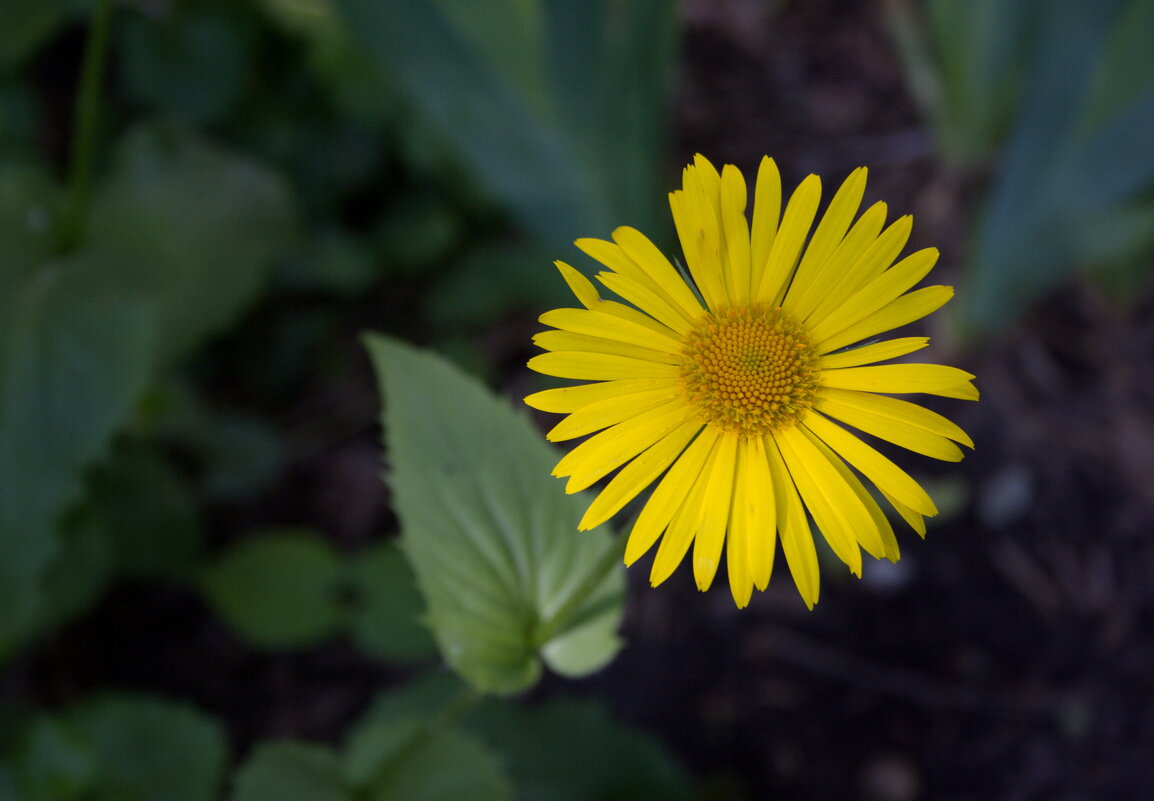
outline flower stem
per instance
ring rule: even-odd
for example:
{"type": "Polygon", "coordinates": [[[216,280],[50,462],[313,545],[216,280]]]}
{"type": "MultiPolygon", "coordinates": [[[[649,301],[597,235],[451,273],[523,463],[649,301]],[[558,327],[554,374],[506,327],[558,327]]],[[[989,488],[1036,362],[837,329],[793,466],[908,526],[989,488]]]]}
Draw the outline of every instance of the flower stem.
{"type": "Polygon", "coordinates": [[[96,0],[86,45],[77,94],[69,167],[69,192],[64,213],[60,249],[66,252],[76,247],[83,237],[91,191],[94,152],[113,4],[112,0],[96,0]]]}

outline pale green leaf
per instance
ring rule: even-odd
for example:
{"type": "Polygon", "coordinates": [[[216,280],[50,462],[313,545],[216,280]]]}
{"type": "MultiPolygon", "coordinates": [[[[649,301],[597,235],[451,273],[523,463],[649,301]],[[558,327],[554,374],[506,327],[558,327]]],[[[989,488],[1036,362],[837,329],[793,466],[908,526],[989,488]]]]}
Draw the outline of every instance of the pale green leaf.
{"type": "Polygon", "coordinates": [[[444,360],[397,341],[374,335],[365,339],[382,387],[389,477],[403,530],[402,546],[413,565],[428,606],[428,620],[445,660],[474,686],[486,692],[516,692],[532,686],[539,676],[541,651],[558,659],[556,667],[569,674],[585,673],[607,662],[621,646],[615,632],[620,619],[624,580],[617,543],[603,531],[577,532],[577,524],[588,500],[566,495],[549,473],[558,456],[527,420],[444,360]],[[554,641],[565,635],[582,637],[587,650],[578,659],[554,641]]]}

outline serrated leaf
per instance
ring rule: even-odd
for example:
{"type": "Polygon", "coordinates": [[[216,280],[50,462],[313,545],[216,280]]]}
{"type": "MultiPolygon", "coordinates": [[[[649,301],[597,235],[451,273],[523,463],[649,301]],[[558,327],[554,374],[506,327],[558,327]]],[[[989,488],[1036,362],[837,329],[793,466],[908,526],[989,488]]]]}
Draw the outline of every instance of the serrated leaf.
{"type": "Polygon", "coordinates": [[[93,754],[97,767],[92,776],[84,801],[213,801],[217,798],[227,759],[227,750],[219,724],[197,711],[184,705],[137,696],[109,695],[85,702],[63,716],[63,723],[93,754]]]}
{"type": "Polygon", "coordinates": [[[17,290],[0,301],[6,312],[0,316],[0,443],[0,554],[0,610],[0,660],[29,632],[37,619],[45,617],[41,605],[52,600],[41,593],[41,579],[57,551],[57,528],[66,507],[78,499],[82,491],[80,472],[101,457],[113,432],[126,420],[144,385],[152,360],[153,308],[108,285],[109,263],[88,257],[79,256],[42,265],[16,284],[17,290]]]}
{"type": "Polygon", "coordinates": [[[342,785],[337,754],[327,747],[290,741],[261,743],[235,775],[230,801],[352,801],[352,797],[342,785]]]}
{"type": "Polygon", "coordinates": [[[347,748],[345,775],[367,801],[457,801],[466,798],[472,801],[504,801],[512,798],[512,791],[495,755],[479,741],[453,727],[441,725],[429,726],[410,719],[372,721],[355,729],[347,748]]]}
{"type": "Polygon", "coordinates": [[[429,609],[428,619],[445,660],[474,686],[486,692],[514,693],[534,685],[541,673],[540,659],[560,655],[556,668],[568,673],[586,673],[609,662],[621,646],[615,632],[622,613],[624,578],[616,543],[601,530],[582,533],[576,529],[585,501],[561,492],[549,475],[557,456],[524,417],[439,357],[385,337],[370,334],[365,340],[382,388],[387,449],[396,506],[403,527],[402,545],[414,568],[429,609]],[[563,647],[549,645],[562,635],[584,637],[587,650],[580,660],[565,659],[563,647]]]}
{"type": "Polygon", "coordinates": [[[284,530],[247,538],[232,546],[209,566],[204,575],[203,584],[207,597],[217,612],[237,635],[252,645],[273,649],[299,648],[320,642],[338,631],[343,613],[340,599],[345,567],[340,556],[328,541],[310,531],[284,530]]]}
{"type": "Polygon", "coordinates": [[[351,587],[356,603],[350,624],[354,641],[372,656],[389,661],[409,661],[426,659],[436,653],[436,646],[429,631],[421,621],[426,606],[416,586],[412,570],[394,542],[386,540],[377,543],[353,559],[350,573],[351,587]]]}
{"type": "Polygon", "coordinates": [[[228,151],[182,131],[157,127],[138,127],[125,136],[117,149],[111,173],[94,194],[85,249],[110,257],[122,284],[148,293],[159,305],[163,327],[158,345],[160,364],[167,365],[220,331],[256,296],[275,258],[286,252],[292,242],[295,213],[287,187],[281,177],[260,163],[228,151]]]}

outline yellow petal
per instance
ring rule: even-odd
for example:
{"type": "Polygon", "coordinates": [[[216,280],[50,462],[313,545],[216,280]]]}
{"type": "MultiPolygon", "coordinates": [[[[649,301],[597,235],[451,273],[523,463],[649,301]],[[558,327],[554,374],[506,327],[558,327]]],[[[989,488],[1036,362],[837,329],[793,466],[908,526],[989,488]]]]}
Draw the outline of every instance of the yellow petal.
{"type": "Polygon", "coordinates": [[[680,274],[659,249],[642,233],[630,227],[619,227],[612,234],[614,240],[623,250],[643,271],[666,297],[672,306],[679,310],[686,320],[693,321],[705,311],[680,274]]]}
{"type": "Polygon", "coordinates": [[[569,287],[579,301],[587,308],[592,309],[600,302],[600,297],[594,285],[581,273],[566,263],[558,260],[554,262],[569,287]]]}
{"type": "Polygon", "coordinates": [[[624,421],[665,404],[680,396],[679,387],[665,386],[657,389],[608,398],[589,404],[570,414],[554,427],[545,437],[550,441],[557,442],[588,435],[624,421]]]}
{"type": "Polygon", "coordinates": [[[924,539],[927,531],[925,522],[922,516],[883,491],[882,494],[904,520],[924,539]]]}
{"type": "Polygon", "coordinates": [[[900,556],[900,551],[891,525],[885,514],[869,492],[858,478],[841,459],[836,457],[831,449],[806,428],[800,428],[818,449],[825,455],[846,481],[867,510],[880,536],[882,547],[879,551],[873,549],[876,544],[859,538],[859,542],[875,559],[885,558],[896,562],[900,556]]]}
{"type": "Polygon", "coordinates": [[[561,308],[549,311],[539,316],[539,321],[543,324],[566,331],[620,341],[671,354],[679,354],[682,349],[682,343],[671,330],[661,334],[649,327],[613,314],[594,310],[561,308]]]}
{"type": "Polygon", "coordinates": [[[740,441],[727,546],[727,564],[732,594],[739,608],[747,605],[753,586],[764,591],[771,575],[776,544],[776,503],[764,445],[760,438],[740,441]]]}
{"type": "Polygon", "coordinates": [[[815,314],[810,320],[810,333],[813,341],[820,342],[877,312],[911,288],[929,273],[939,257],[936,248],[926,248],[908,256],[858,290],[842,304],[822,318],[815,314]]]}
{"type": "Polygon", "coordinates": [[[735,166],[727,164],[723,169],[721,179],[720,212],[727,258],[725,277],[730,299],[735,304],[748,304],[751,295],[750,280],[750,233],[744,210],[748,199],[746,184],[740,171],[735,166]]]}
{"type": "Polygon", "coordinates": [[[670,364],[679,364],[681,359],[675,355],[614,340],[557,330],[549,330],[533,335],[533,343],[544,350],[556,352],[580,352],[610,354],[648,361],[670,364]]]}
{"type": "Polygon", "coordinates": [[[794,482],[815,522],[836,555],[846,563],[855,575],[861,576],[862,559],[858,541],[868,539],[881,551],[880,537],[867,510],[827,458],[813,445],[796,426],[776,432],[774,436],[794,482]]]}
{"type": "Polygon", "coordinates": [[[707,425],[686,449],[661,480],[641,511],[629,535],[624,560],[626,565],[631,565],[654,545],[689,494],[706,461],[718,437],[717,431],[707,425]]]}
{"type": "Polygon", "coordinates": [[[837,281],[830,286],[825,296],[821,298],[807,320],[813,322],[819,322],[825,318],[835,309],[893,264],[908,240],[912,229],[912,217],[907,215],[897,219],[878,236],[852,264],[841,267],[837,281]]]}
{"type": "Polygon", "coordinates": [[[689,492],[684,498],[669,524],[653,562],[650,573],[650,582],[652,586],[657,586],[668,578],[684,558],[699,529],[705,506],[706,495],[713,472],[715,457],[720,444],[726,437],[722,436],[716,440],[689,492]]]}
{"type": "Polygon", "coordinates": [[[782,306],[788,310],[791,306],[788,296],[793,294],[804,295],[812,282],[820,273],[847,233],[860,205],[865,189],[867,173],[866,168],[860,166],[850,174],[835,194],[827,210],[818,224],[802,258],[782,306]]]}
{"type": "Polygon", "coordinates": [[[782,201],[782,190],[780,174],[775,162],[768,157],[763,157],[759,167],[755,188],[753,219],[751,230],[751,266],[750,281],[751,291],[756,289],[760,284],[777,231],[782,201]]]}
{"type": "Polygon", "coordinates": [[[912,451],[946,461],[960,461],[963,455],[951,439],[972,447],[972,442],[959,427],[940,415],[908,401],[870,393],[825,389],[815,398],[815,409],[865,432],[912,451]]]}
{"type": "Polygon", "coordinates": [[[730,435],[721,437],[710,461],[706,467],[709,478],[702,500],[702,510],[694,543],[693,567],[696,584],[699,590],[704,591],[710,587],[719,565],[732,503],[734,474],[736,463],[737,437],[730,435]]]}
{"type": "Polygon", "coordinates": [[[972,384],[973,375],[954,367],[935,364],[895,364],[864,366],[821,371],[820,380],[823,386],[841,389],[894,394],[917,393],[930,394],[967,400],[978,400],[978,391],[972,384]]]}
{"type": "Polygon", "coordinates": [[[676,225],[690,273],[708,308],[714,310],[729,304],[721,267],[721,232],[718,215],[720,177],[713,191],[708,191],[703,187],[701,176],[697,170],[690,170],[686,173],[683,191],[672,193],[671,200],[676,225]]]}
{"type": "Polygon", "coordinates": [[[529,359],[526,366],[545,375],[563,378],[598,381],[633,378],[676,379],[680,377],[680,368],[676,365],[656,362],[610,354],[565,351],[543,353],[529,359]]]}
{"type": "Polygon", "coordinates": [[[820,357],[817,362],[817,366],[822,369],[831,369],[871,364],[909,354],[925,347],[929,341],[929,337],[917,336],[891,339],[830,354],[820,357]]]}
{"type": "Polygon", "coordinates": [[[578,529],[583,531],[592,529],[609,519],[668,469],[681,453],[702,425],[696,420],[689,420],[671,432],[627,464],[605,487],[588,508],[579,524],[578,529]]]}
{"type": "Polygon", "coordinates": [[[783,307],[799,320],[807,320],[819,303],[825,299],[844,279],[848,268],[857,262],[878,237],[884,225],[888,206],[883,202],[877,202],[864,212],[828,259],[798,291],[791,290],[783,302],[783,307]]]}
{"type": "Polygon", "coordinates": [[[524,397],[524,403],[532,408],[551,413],[569,413],[593,403],[607,399],[621,397],[636,392],[642,392],[662,388],[671,388],[679,386],[675,381],[668,379],[623,379],[618,380],[547,389],[524,397]]]}
{"type": "Polygon", "coordinates": [[[803,425],[846,461],[881,489],[894,496],[921,514],[929,516],[936,515],[938,511],[931,498],[917,482],[889,459],[854,435],[829,420],[819,413],[813,413],[807,416],[803,425]]]}
{"type": "Polygon", "coordinates": [[[605,271],[597,274],[597,278],[602,284],[646,314],[650,315],[664,325],[681,335],[687,334],[692,328],[691,322],[686,320],[683,314],[671,305],[666,297],[661,296],[650,287],[620,273],[605,271]]]}
{"type": "Polygon", "coordinates": [[[569,476],[565,491],[570,494],[583,490],[623,465],[638,454],[664,437],[694,416],[693,410],[685,408],[684,402],[677,400],[646,412],[594,435],[574,448],[560,460],[553,470],[553,475],[559,477],[569,476]]]}
{"type": "Polygon", "coordinates": [[[929,286],[907,293],[880,310],[822,342],[814,341],[815,350],[820,354],[831,352],[922,318],[935,311],[951,299],[953,295],[953,288],[948,286],[929,286]]]}
{"type": "Polygon", "coordinates": [[[774,487],[774,495],[777,500],[777,526],[780,533],[783,553],[802,599],[811,610],[819,599],[820,577],[815,546],[801,499],[773,437],[766,437],[765,449],[774,487]]]}
{"type": "Polygon", "coordinates": [[[797,188],[788,202],[778,231],[768,257],[766,266],[755,294],[756,300],[776,306],[781,304],[781,299],[793,273],[810,230],[820,201],[821,191],[820,177],[810,174],[797,188]]]}

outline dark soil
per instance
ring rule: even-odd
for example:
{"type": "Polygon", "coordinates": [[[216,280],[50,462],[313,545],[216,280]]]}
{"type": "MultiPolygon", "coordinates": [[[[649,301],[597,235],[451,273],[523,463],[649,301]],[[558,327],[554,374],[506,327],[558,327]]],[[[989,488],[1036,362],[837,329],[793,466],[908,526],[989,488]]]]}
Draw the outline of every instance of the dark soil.
{"type": "MultiPolygon", "coordinates": [[[[629,645],[607,671],[579,683],[551,680],[542,692],[576,692],[607,698],[622,718],[660,737],[702,783],[709,799],[1016,801],[1077,801],[1151,798],[1154,776],[1154,303],[1149,298],[1123,313],[1090,288],[1077,285],[1049,298],[1015,328],[963,350],[936,329],[935,356],[975,372],[983,397],[977,405],[952,400],[936,406],[972,434],[977,448],[961,465],[942,465],[905,453],[899,461],[927,482],[945,510],[924,541],[906,531],[901,562],[869,564],[860,582],[833,563],[824,565],[821,601],[811,614],[800,601],[782,562],[770,587],[744,611],[734,609],[723,577],[702,597],[684,568],[657,591],[646,587],[647,563],[634,567],[625,631],[629,645]]],[[[942,169],[901,77],[878,3],[822,0],[789,3],[773,14],[762,0],[689,0],[671,176],[697,151],[751,171],[767,152],[778,160],[788,184],[817,171],[830,188],[859,163],[871,166],[869,195],[915,215],[914,246],[937,245],[944,253],[937,280],[960,284],[974,186],[942,169]]],[[[188,700],[225,719],[241,750],[258,738],[289,735],[335,742],[373,694],[403,677],[340,644],[293,656],[263,656],[237,645],[190,590],[123,584],[86,618],[55,637],[8,682],[51,704],[108,686],[154,690],[188,700]]],[[[377,477],[368,380],[309,400],[311,411],[353,395],[364,433],[300,458],[267,503],[279,510],[243,509],[250,519],[267,522],[289,508],[355,546],[388,519],[377,477]]],[[[504,351],[496,356],[509,363],[524,355],[504,351]]]]}

